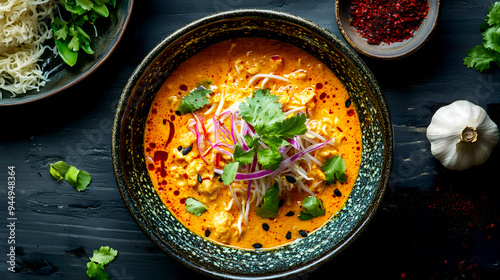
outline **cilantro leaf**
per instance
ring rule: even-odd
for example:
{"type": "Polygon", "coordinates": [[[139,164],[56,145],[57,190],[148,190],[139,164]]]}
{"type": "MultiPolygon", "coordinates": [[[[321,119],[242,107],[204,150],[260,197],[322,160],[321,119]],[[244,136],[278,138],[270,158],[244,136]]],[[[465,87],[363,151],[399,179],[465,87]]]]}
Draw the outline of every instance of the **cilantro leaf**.
{"type": "Polygon", "coordinates": [[[85,10],[91,10],[94,4],[93,5],[92,1],[88,0],[75,0],[75,3],[81,7],[85,10]]]}
{"type": "Polygon", "coordinates": [[[499,25],[500,27],[500,2],[494,2],[489,10],[489,12],[486,18],[486,22],[491,26],[495,25],[499,25]]]}
{"type": "Polygon", "coordinates": [[[185,207],[186,211],[199,217],[200,216],[209,209],[208,208],[205,204],[204,204],[191,197],[189,197],[186,201],[186,205],[185,207]]]}
{"type": "Polygon", "coordinates": [[[464,60],[464,64],[469,68],[474,68],[479,71],[484,71],[490,69],[490,63],[496,60],[496,56],[494,51],[486,49],[483,45],[477,45],[475,48],[471,49],[467,52],[467,56],[464,60]]]}
{"type": "Polygon", "coordinates": [[[50,169],[49,171],[53,178],[57,180],[58,182],[64,179],[64,177],[68,171],[68,169],[71,167],[62,161],[59,161],[53,164],[50,164],[50,169]]]}
{"type": "Polygon", "coordinates": [[[282,110],[282,104],[276,101],[280,98],[275,95],[271,95],[269,90],[265,89],[261,89],[254,91],[253,97],[249,97],[244,100],[247,102],[242,102],[239,106],[239,113],[243,119],[253,126],[257,134],[261,135],[261,136],[269,132],[275,131],[286,117],[282,110]]]}
{"type": "Polygon", "coordinates": [[[57,180],[58,182],[64,179],[65,180],[79,191],[84,191],[91,181],[91,177],[88,172],[84,171],[85,170],[80,170],[73,166],[71,166],[62,161],[59,161],[53,164],[50,164],[49,172],[53,178],[57,180]]]}
{"type": "Polygon", "coordinates": [[[303,114],[297,114],[289,118],[284,120],[277,131],[274,132],[274,134],[284,138],[292,138],[297,135],[303,135],[307,130],[307,128],[305,124],[307,118],[306,114],[302,113],[303,114]]]}
{"type": "Polygon", "coordinates": [[[500,52],[500,28],[496,26],[494,26],[485,30],[483,34],[483,40],[484,38],[483,46],[487,49],[493,50],[497,52],[500,52]]]}
{"type": "Polygon", "coordinates": [[[248,151],[244,151],[241,144],[237,143],[235,146],[233,154],[234,160],[239,162],[243,164],[248,164],[252,163],[253,159],[255,155],[255,151],[253,149],[248,151]]]}
{"type": "Polygon", "coordinates": [[[110,278],[107,272],[105,271],[104,266],[113,260],[118,255],[118,251],[107,246],[103,246],[98,250],[94,250],[93,255],[90,260],[87,264],[87,275],[93,280],[109,280],[110,278]]]}
{"type": "Polygon", "coordinates": [[[181,114],[185,114],[193,112],[201,108],[209,103],[209,95],[212,91],[201,86],[191,91],[186,97],[182,98],[181,103],[178,108],[178,110],[181,114]]]}
{"type": "Polygon", "coordinates": [[[280,165],[283,160],[283,158],[281,154],[278,150],[262,149],[257,149],[257,159],[264,169],[270,169],[274,171],[274,170],[278,169],[280,165]]]}
{"type": "Polygon", "coordinates": [[[326,184],[329,185],[334,183],[338,181],[341,183],[343,183],[347,182],[347,177],[345,173],[346,169],[346,166],[344,160],[340,157],[342,156],[336,156],[327,160],[326,160],[322,168],[321,168],[325,173],[326,180],[326,184]]]}
{"type": "Polygon", "coordinates": [[[225,185],[229,185],[233,182],[235,178],[239,167],[239,163],[237,162],[233,162],[231,163],[227,163],[224,168],[223,173],[221,177],[225,185]]]}
{"type": "Polygon", "coordinates": [[[252,149],[258,147],[260,143],[259,140],[261,139],[258,137],[252,137],[251,135],[247,134],[243,136],[247,145],[249,149],[252,149]]]}
{"type": "Polygon", "coordinates": [[[277,216],[279,205],[279,189],[278,184],[274,184],[268,189],[264,195],[263,201],[259,207],[257,208],[256,215],[264,219],[266,218],[269,219],[273,219],[277,216]]]}
{"type": "Polygon", "coordinates": [[[90,261],[90,262],[87,263],[87,275],[93,280],[108,280],[110,279],[109,274],[105,271],[104,266],[103,264],[90,261]]]}
{"type": "Polygon", "coordinates": [[[113,260],[117,256],[118,252],[118,251],[108,246],[101,246],[99,250],[95,250],[93,251],[93,255],[90,259],[91,261],[105,265],[106,265],[113,260]]]}
{"type": "Polygon", "coordinates": [[[302,205],[305,209],[303,212],[302,210],[299,216],[298,216],[300,220],[311,220],[312,218],[321,216],[325,214],[325,209],[323,204],[321,200],[314,196],[309,196],[304,198],[304,201],[302,205]]]}

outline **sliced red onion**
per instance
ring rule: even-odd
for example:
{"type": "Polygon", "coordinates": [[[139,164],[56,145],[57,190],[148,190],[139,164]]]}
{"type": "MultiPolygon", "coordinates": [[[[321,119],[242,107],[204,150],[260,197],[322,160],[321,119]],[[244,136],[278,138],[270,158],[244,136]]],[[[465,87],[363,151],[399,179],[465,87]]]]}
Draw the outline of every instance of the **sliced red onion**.
{"type": "Polygon", "coordinates": [[[291,163],[297,160],[303,156],[305,154],[307,154],[313,151],[321,148],[327,145],[328,143],[331,139],[329,139],[329,140],[319,144],[310,146],[306,150],[298,152],[298,153],[288,158],[283,160],[278,169],[272,173],[271,177],[275,177],[279,174],[291,163]]]}

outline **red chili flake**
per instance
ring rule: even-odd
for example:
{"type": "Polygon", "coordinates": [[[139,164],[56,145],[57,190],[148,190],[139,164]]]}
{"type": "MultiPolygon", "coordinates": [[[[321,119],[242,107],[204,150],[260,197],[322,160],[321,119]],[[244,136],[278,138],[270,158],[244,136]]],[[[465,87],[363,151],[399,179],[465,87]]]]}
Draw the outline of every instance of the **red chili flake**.
{"type": "Polygon", "coordinates": [[[174,195],[177,196],[181,193],[177,190],[175,192],[174,190],[174,195]]]}
{"type": "Polygon", "coordinates": [[[155,143],[151,143],[149,144],[150,148],[154,149],[155,147],[156,149],[156,144],[155,143]]]}
{"type": "Polygon", "coordinates": [[[351,23],[357,30],[360,35],[366,39],[368,44],[380,44],[383,42],[390,44],[396,42],[400,42],[413,36],[415,31],[418,29],[422,22],[427,16],[429,8],[427,0],[352,0],[350,9],[351,23]]]}
{"type": "Polygon", "coordinates": [[[153,114],[157,114],[157,109],[152,109],[151,113],[153,114]]]}
{"type": "Polygon", "coordinates": [[[186,198],[182,198],[180,201],[181,204],[185,204],[186,200],[186,198]]]}
{"type": "Polygon", "coordinates": [[[152,171],[156,169],[155,168],[154,164],[149,164],[148,166],[148,170],[152,171]]]}
{"type": "Polygon", "coordinates": [[[322,89],[323,88],[323,84],[321,83],[317,83],[316,85],[316,89],[322,89]]]}
{"type": "Polygon", "coordinates": [[[347,113],[348,116],[353,116],[355,114],[354,110],[350,109],[352,110],[348,110],[347,113]]]}
{"type": "Polygon", "coordinates": [[[319,99],[320,97],[320,100],[324,100],[322,99],[326,98],[326,93],[324,92],[320,95],[319,99]]]}
{"type": "Polygon", "coordinates": [[[184,92],[188,90],[187,86],[183,84],[181,85],[179,86],[181,87],[179,87],[181,91],[185,91],[184,92]]]}

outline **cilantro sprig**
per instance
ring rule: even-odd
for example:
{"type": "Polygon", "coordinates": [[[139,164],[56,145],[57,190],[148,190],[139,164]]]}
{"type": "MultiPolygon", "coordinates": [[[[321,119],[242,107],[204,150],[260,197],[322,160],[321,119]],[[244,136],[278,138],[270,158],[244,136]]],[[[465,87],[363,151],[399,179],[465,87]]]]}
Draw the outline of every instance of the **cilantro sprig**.
{"type": "Polygon", "coordinates": [[[500,1],[493,3],[489,10],[484,22],[481,24],[480,28],[483,38],[483,44],[475,46],[475,47],[467,51],[467,55],[464,59],[464,64],[469,68],[474,68],[478,71],[482,72],[490,69],[491,63],[494,62],[500,68],[500,1]]]}
{"type": "Polygon", "coordinates": [[[118,255],[118,251],[114,249],[107,246],[103,246],[98,250],[94,250],[93,255],[90,260],[87,264],[87,275],[93,280],[106,280],[110,279],[109,274],[105,271],[104,266],[111,262],[118,255]]]}
{"type": "Polygon", "coordinates": [[[239,166],[251,163],[256,155],[258,163],[265,169],[275,170],[278,169],[283,159],[280,148],[289,144],[286,140],[298,135],[303,135],[307,130],[305,123],[307,118],[305,114],[296,114],[288,119],[282,110],[282,104],[278,102],[279,97],[271,94],[268,89],[260,89],[253,92],[253,96],[245,99],[239,106],[239,114],[255,131],[255,136],[244,135],[248,150],[244,151],[241,144],[235,144],[235,148],[233,152],[233,158],[234,162],[226,165],[224,169],[222,178],[225,184],[229,184],[234,180],[239,166]],[[268,148],[264,148],[260,141],[262,141],[268,148]]]}
{"type": "Polygon", "coordinates": [[[96,20],[101,17],[109,17],[109,7],[116,7],[116,0],[58,0],[61,12],[60,16],[55,16],[50,25],[53,32],[54,40],[60,56],[65,63],[71,66],[76,64],[78,57],[79,50],[81,49],[88,54],[93,54],[94,52],[91,47],[91,37],[84,29],[94,25],[96,20]]]}

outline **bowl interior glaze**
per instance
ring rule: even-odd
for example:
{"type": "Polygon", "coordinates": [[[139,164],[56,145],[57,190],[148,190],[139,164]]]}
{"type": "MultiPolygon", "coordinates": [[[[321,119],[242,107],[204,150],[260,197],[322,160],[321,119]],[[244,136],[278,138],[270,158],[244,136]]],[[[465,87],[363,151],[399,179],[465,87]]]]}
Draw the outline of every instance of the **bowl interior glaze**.
{"type": "Polygon", "coordinates": [[[170,256],[196,271],[218,278],[265,279],[291,277],[308,271],[336,255],[359,234],[373,215],[382,198],[389,177],[393,146],[392,126],[388,109],[377,83],[362,61],[333,34],[311,22],[289,14],[265,10],[238,10],[212,15],[187,25],[164,40],[140,64],[127,83],[118,106],[113,129],[112,152],[115,174],[120,192],[133,217],[148,237],[170,256]],[[170,213],[157,194],[151,182],[145,163],[143,141],[145,124],[151,104],[159,88],[172,71],[189,57],[209,46],[227,39],[240,37],[259,37],[275,39],[297,46],[312,54],[332,70],[346,87],[359,114],[363,137],[362,163],[357,181],[345,207],[325,225],[307,237],[277,249],[249,251],[220,245],[209,241],[189,231],[170,213]]]}

